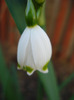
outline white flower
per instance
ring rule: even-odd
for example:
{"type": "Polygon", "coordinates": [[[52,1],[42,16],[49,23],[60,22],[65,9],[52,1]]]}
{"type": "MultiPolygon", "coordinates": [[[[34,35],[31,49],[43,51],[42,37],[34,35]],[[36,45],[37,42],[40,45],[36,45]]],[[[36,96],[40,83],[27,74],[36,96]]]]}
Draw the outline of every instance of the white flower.
{"type": "Polygon", "coordinates": [[[39,72],[47,73],[48,71],[47,64],[50,60],[52,53],[52,49],[50,41],[47,35],[41,27],[37,25],[33,26],[35,27],[26,27],[26,28],[21,36],[21,37],[18,44],[17,56],[17,60],[20,67],[20,69],[24,69],[26,70],[28,75],[30,75],[36,70],[41,71],[39,72]]]}

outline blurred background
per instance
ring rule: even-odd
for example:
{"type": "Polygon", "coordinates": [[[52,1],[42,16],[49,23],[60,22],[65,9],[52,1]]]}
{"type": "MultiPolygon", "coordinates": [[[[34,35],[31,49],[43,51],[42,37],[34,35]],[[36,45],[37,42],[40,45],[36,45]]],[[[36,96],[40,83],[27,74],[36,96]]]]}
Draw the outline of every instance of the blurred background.
{"type": "MultiPolygon", "coordinates": [[[[57,79],[58,85],[62,83],[65,79],[74,72],[74,0],[46,0],[46,31],[47,33],[50,38],[52,44],[53,50],[52,60],[53,64],[57,79]]],[[[20,35],[15,23],[12,17],[4,0],[0,0],[0,44],[2,48],[2,49],[6,64],[7,64],[8,68],[10,67],[12,63],[15,63],[15,68],[17,65],[17,58],[16,60],[17,52],[17,47],[18,41],[20,37],[20,35]]],[[[36,100],[36,96],[37,88],[38,77],[36,71],[31,77],[27,76],[25,71],[18,71],[18,80],[19,78],[20,89],[24,97],[24,93],[26,96],[26,100],[36,100]]],[[[74,80],[73,80],[64,88],[63,88],[60,94],[61,98],[61,100],[69,100],[69,98],[74,92],[74,80]]],[[[43,99],[41,100],[47,100],[47,97],[45,93],[44,92],[43,99]]],[[[2,92],[0,89],[0,100],[1,100],[2,96],[2,92]]],[[[1,89],[1,85],[0,87],[1,89]]]]}

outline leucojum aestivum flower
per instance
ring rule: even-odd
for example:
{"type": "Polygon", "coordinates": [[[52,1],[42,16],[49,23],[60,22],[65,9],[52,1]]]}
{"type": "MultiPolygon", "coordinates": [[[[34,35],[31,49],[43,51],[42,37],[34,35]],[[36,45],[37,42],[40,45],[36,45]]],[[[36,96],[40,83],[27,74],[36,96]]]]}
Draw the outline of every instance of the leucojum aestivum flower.
{"type": "Polygon", "coordinates": [[[32,0],[28,0],[27,3],[27,5],[25,13],[25,17],[27,25],[27,26],[24,30],[19,40],[17,52],[17,57],[18,67],[19,69],[23,69],[26,70],[28,75],[32,75],[34,71],[38,70],[39,71],[43,73],[48,73],[48,70],[47,65],[50,60],[52,53],[52,49],[50,39],[48,37],[46,33],[40,26],[36,24],[36,14],[34,6],[32,2],[32,0]]]}

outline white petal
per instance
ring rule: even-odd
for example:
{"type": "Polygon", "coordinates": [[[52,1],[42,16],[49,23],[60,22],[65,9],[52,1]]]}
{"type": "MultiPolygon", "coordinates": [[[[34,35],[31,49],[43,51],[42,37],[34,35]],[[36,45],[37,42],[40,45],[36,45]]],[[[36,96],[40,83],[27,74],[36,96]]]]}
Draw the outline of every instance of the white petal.
{"type": "Polygon", "coordinates": [[[27,75],[31,76],[34,72],[35,71],[34,69],[31,73],[27,72],[27,75]]]}
{"type": "Polygon", "coordinates": [[[24,66],[28,66],[34,69],[35,69],[35,65],[32,52],[31,43],[31,29],[29,29],[30,31],[30,37],[27,49],[26,58],[24,62],[24,66]]]}
{"type": "Polygon", "coordinates": [[[39,69],[38,70],[43,73],[48,73],[49,72],[48,69],[44,71],[45,70],[39,69]]]}
{"type": "Polygon", "coordinates": [[[33,56],[35,63],[36,68],[41,68],[47,63],[45,59],[46,59],[46,53],[43,43],[39,34],[40,33],[37,29],[37,27],[36,27],[32,29],[31,32],[31,43],[33,56]],[[39,33],[38,34],[38,32],[39,32],[39,33]]]}
{"type": "Polygon", "coordinates": [[[27,58],[25,58],[26,56],[27,46],[29,41],[30,35],[30,30],[27,28],[26,28],[21,36],[18,44],[17,55],[17,60],[20,66],[23,67],[25,59],[27,58]]]}
{"type": "Polygon", "coordinates": [[[51,43],[49,38],[43,29],[39,26],[36,27],[38,27],[37,30],[39,34],[44,45],[44,47],[46,51],[46,59],[47,57],[46,61],[50,60],[52,53],[52,48],[51,43]]]}
{"type": "Polygon", "coordinates": [[[44,29],[41,29],[38,25],[32,29],[31,32],[32,33],[31,36],[31,43],[33,55],[34,61],[37,68],[41,68],[50,60],[52,52],[52,49],[50,41],[47,35],[43,30],[44,29]]]}

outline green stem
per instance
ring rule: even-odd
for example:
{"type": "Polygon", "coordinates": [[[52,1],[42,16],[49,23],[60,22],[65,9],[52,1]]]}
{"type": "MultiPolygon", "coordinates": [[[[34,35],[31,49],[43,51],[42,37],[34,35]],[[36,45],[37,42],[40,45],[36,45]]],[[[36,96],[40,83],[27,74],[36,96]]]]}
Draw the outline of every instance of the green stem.
{"type": "Polygon", "coordinates": [[[44,29],[45,29],[45,4],[44,2],[43,6],[40,7],[37,11],[37,21],[40,26],[44,29]]]}
{"type": "Polygon", "coordinates": [[[43,100],[43,87],[41,82],[39,78],[38,80],[38,84],[37,95],[37,100],[43,100]]]}

